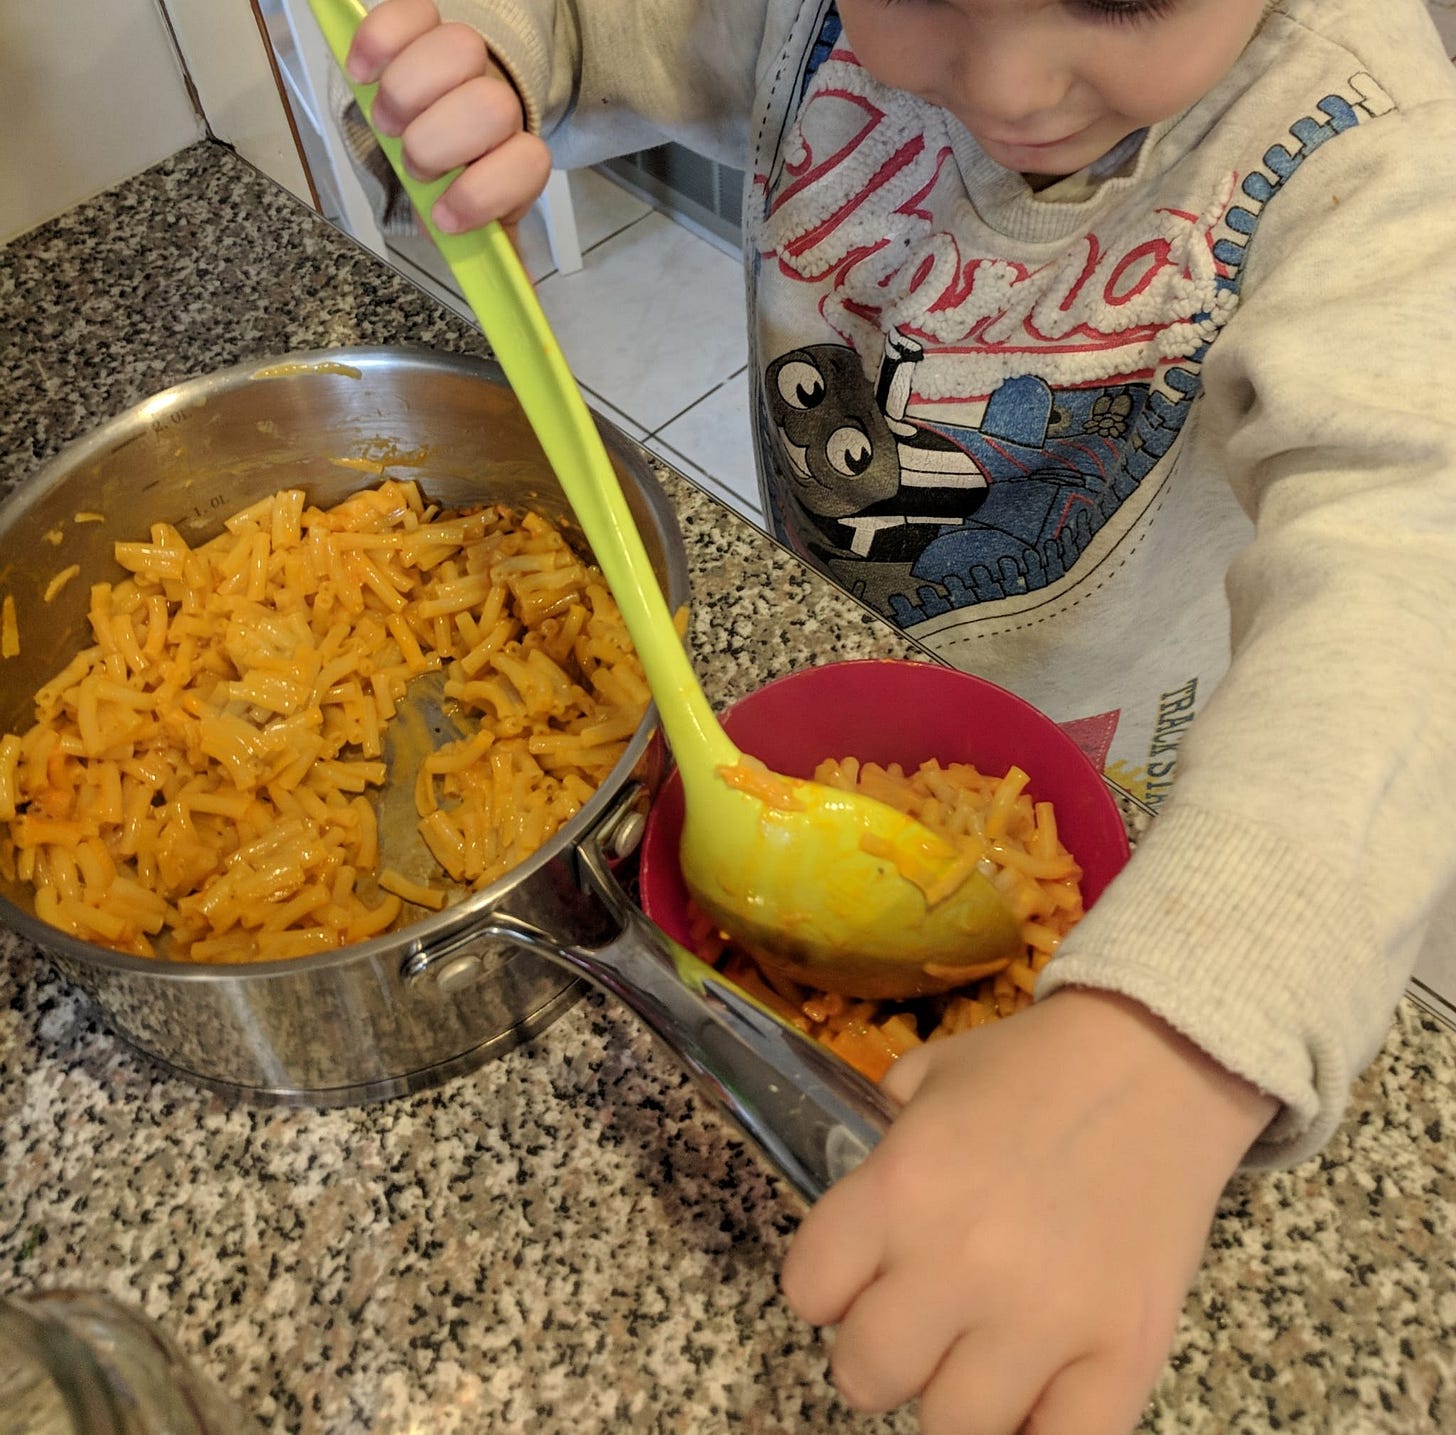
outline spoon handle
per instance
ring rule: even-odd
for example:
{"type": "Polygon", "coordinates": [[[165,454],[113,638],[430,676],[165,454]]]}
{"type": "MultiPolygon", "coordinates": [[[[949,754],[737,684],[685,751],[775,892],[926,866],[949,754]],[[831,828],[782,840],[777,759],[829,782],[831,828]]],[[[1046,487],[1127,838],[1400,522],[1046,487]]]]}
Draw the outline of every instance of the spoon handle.
{"type": "Polygon", "coordinates": [[[645,1023],[695,1079],[699,1089],[746,1133],[810,1203],[862,1161],[888,1128],[897,1108],[882,1091],[814,1040],[788,1024],[647,921],[620,889],[596,841],[586,840],[578,853],[584,880],[617,920],[618,933],[601,947],[565,943],[504,911],[493,912],[482,932],[524,945],[571,969],[627,1006],[645,1023]]]}
{"type": "MultiPolygon", "coordinates": [[[[733,764],[739,755],[708,704],[677,633],[645,548],[595,424],[508,235],[497,222],[459,235],[440,232],[429,217],[434,203],[459,171],[423,183],[407,172],[400,140],[375,133],[376,139],[460,287],[537,436],[607,580],[640,657],[670,745],[681,753],[693,745],[714,765],[733,764]]],[[[356,27],[366,14],[360,0],[309,0],[313,14],[342,72],[356,27]]],[[[349,82],[366,122],[370,121],[377,86],[349,82]]]]}
{"type": "MultiPolygon", "coordinates": [[[[811,1202],[867,1154],[889,1125],[894,1107],[875,1086],[661,933],[627,900],[594,842],[585,842],[579,852],[584,880],[617,918],[618,934],[600,947],[564,943],[505,912],[494,911],[479,929],[531,948],[581,974],[632,1009],[675,1054],[713,1102],[730,1115],[811,1202]]],[[[734,764],[740,756],[704,696],[676,630],[610,459],[509,238],[498,223],[460,235],[442,234],[430,220],[431,207],[455,175],[422,184],[406,171],[399,140],[376,133],[378,142],[455,277],[533,427],[616,599],[644,667],[662,723],[686,780],[690,769],[734,764]],[[699,755],[699,764],[681,761],[688,751],[699,755]]],[[[358,0],[308,0],[341,71],[364,10],[358,0]]],[[[350,83],[363,115],[369,121],[377,87],[350,83]]]]}

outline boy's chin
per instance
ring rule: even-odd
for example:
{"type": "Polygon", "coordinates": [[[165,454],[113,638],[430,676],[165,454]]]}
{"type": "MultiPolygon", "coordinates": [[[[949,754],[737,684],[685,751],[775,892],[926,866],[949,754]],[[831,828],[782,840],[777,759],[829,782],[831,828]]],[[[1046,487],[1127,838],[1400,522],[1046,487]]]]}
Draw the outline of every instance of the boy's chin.
{"type": "Polygon", "coordinates": [[[1038,188],[1073,174],[1098,160],[1123,140],[1130,131],[1117,132],[1115,127],[1089,126],[1086,130],[1076,133],[1057,143],[1046,145],[1017,145],[977,137],[982,149],[990,158],[1003,167],[1020,173],[1038,188]]]}

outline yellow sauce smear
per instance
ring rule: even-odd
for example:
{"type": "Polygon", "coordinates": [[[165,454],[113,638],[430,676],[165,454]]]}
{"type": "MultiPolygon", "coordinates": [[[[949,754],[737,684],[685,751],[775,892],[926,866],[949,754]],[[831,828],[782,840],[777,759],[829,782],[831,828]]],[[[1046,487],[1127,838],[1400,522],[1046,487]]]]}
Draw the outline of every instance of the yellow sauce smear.
{"type": "Polygon", "coordinates": [[[320,361],[312,363],[289,362],[265,367],[255,371],[252,377],[256,379],[266,379],[278,377],[289,377],[307,373],[334,374],[356,379],[362,378],[362,372],[357,368],[335,361],[320,361]]]}
{"type": "Polygon", "coordinates": [[[750,759],[740,764],[719,766],[715,772],[727,786],[756,798],[772,809],[783,811],[802,811],[805,805],[796,794],[794,784],[750,759]]]}

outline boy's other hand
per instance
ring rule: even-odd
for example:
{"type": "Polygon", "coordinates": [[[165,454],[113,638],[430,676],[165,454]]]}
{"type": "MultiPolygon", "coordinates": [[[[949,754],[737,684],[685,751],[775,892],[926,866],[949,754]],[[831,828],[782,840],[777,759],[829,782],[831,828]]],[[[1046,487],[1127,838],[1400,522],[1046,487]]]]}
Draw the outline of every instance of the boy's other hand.
{"type": "Polygon", "coordinates": [[[1164,1363],[1223,1186],[1275,1110],[1275,1103],[1223,1069],[1142,1007],[1111,994],[1068,989],[1005,1021],[913,1050],[898,1061],[883,1084],[905,1107],[871,1157],[827,1193],[806,1218],[785,1260],[781,1284],[791,1306],[810,1323],[838,1326],[830,1359],[833,1379],[848,1401],[863,1411],[882,1412],[918,1396],[923,1435],[1128,1435],[1164,1363]]]}
{"type": "Polygon", "coordinates": [[[431,217],[438,229],[453,234],[498,220],[513,227],[542,193],[552,168],[549,150],[540,138],[526,132],[522,102],[510,81],[493,61],[480,34],[466,24],[442,23],[433,0],[384,0],[361,22],[348,55],[347,72],[356,83],[379,83],[371,121],[381,134],[401,138],[404,158],[412,175],[429,181],[457,168],[463,170],[434,205],[431,217]]]}

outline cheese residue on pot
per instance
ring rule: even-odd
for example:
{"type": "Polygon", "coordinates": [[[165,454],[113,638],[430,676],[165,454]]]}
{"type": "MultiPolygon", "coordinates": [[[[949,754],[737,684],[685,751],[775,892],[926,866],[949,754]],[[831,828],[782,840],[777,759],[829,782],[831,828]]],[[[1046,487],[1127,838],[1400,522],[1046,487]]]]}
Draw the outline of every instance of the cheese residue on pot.
{"type": "Polygon", "coordinates": [[[545,517],[500,506],[454,513],[429,505],[415,483],[388,480],[325,511],[307,504],[302,490],[286,489],[231,516],[219,537],[193,549],[172,525],[154,524],[148,540],[114,545],[130,580],[92,585],[88,615],[93,641],[37,692],[31,730],[0,737],[0,872],[33,888],[36,914],[60,931],[128,953],[230,964],[297,957],[358,941],[392,928],[409,902],[436,908],[453,892],[486,885],[528,858],[583,806],[621,757],[648,704],[648,688],[605,580],[545,517]],[[389,780],[383,739],[416,677],[439,672],[468,733],[423,757],[412,794],[420,836],[441,870],[425,885],[386,868],[372,796],[389,780]]]}
{"type": "Polygon", "coordinates": [[[12,595],[6,594],[0,602],[0,657],[7,658],[18,656],[20,652],[20,639],[15,601],[12,595]]]}

